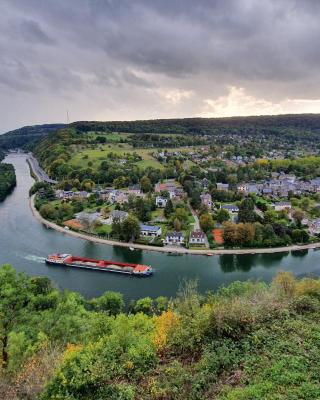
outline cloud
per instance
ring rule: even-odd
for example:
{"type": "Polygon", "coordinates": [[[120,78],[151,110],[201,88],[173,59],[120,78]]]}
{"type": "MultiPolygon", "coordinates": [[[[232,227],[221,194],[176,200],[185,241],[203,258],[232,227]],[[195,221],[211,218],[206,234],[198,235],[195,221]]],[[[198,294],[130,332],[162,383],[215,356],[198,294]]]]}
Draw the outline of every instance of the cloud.
{"type": "Polygon", "coordinates": [[[42,44],[47,45],[52,45],[56,42],[41,28],[40,24],[35,21],[31,20],[22,19],[21,21],[16,21],[13,27],[12,26],[12,31],[13,35],[17,37],[17,39],[22,40],[28,43],[42,44]]]}
{"type": "Polygon", "coordinates": [[[127,119],[200,116],[198,115],[240,115],[260,113],[295,112],[308,110],[319,111],[320,75],[320,53],[319,49],[320,35],[320,2],[309,0],[268,0],[201,0],[134,0],[59,0],[42,2],[37,0],[11,0],[2,2],[0,17],[0,105],[8,114],[5,121],[0,121],[0,132],[32,121],[45,122],[60,120],[66,105],[75,119],[127,119]],[[20,102],[21,92],[27,103],[30,116],[22,112],[19,116],[11,110],[15,101],[20,102]]]}

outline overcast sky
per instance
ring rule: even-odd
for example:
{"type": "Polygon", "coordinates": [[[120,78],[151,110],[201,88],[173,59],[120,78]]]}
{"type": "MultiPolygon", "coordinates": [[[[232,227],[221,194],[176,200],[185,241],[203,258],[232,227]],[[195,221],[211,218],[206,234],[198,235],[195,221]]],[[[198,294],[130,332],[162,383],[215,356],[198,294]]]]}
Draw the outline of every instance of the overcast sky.
{"type": "Polygon", "coordinates": [[[217,116],[320,112],[320,0],[74,0],[0,0],[0,132],[30,124],[53,122],[66,122],[67,109],[71,120],[120,120],[201,116],[212,117],[217,116]]]}

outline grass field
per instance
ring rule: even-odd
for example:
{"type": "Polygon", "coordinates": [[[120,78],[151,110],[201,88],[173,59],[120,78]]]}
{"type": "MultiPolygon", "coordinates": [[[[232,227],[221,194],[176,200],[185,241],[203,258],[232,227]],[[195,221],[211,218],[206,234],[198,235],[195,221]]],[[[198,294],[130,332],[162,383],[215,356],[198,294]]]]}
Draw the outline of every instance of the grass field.
{"type": "Polygon", "coordinates": [[[124,143],[125,144],[110,144],[100,145],[96,148],[92,149],[90,148],[79,151],[75,153],[71,160],[71,164],[75,166],[80,167],[87,166],[90,161],[93,167],[97,167],[106,157],[108,153],[114,153],[120,156],[124,156],[126,154],[131,154],[135,153],[139,154],[143,159],[135,164],[142,168],[151,167],[160,169],[164,168],[162,164],[153,158],[151,154],[152,150],[148,149],[135,149],[128,144],[124,143]]]}

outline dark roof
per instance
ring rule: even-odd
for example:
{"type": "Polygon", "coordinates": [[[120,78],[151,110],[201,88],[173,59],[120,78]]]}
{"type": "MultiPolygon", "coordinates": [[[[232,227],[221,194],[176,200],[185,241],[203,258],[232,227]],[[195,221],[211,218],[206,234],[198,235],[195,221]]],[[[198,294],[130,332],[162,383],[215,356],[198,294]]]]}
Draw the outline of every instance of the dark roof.
{"type": "Polygon", "coordinates": [[[205,237],[204,232],[200,230],[195,230],[197,231],[193,231],[190,236],[190,238],[198,239],[202,238],[201,239],[205,237]]]}

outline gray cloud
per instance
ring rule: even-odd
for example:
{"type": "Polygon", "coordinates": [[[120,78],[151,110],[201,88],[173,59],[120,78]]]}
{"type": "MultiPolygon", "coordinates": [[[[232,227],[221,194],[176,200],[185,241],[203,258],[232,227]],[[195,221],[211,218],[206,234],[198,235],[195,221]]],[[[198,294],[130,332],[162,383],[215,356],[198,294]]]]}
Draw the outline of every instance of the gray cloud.
{"type": "MultiPolygon", "coordinates": [[[[315,0],[271,0],[267,2],[258,0],[134,0],[46,0],[4,0],[0,7],[0,105],[7,108],[9,94],[11,103],[22,92],[29,96],[30,121],[34,119],[32,104],[43,111],[38,122],[60,120],[65,106],[69,108],[74,119],[104,119],[149,118],[203,115],[204,105],[230,95],[230,87],[241,88],[259,104],[261,100],[278,105],[293,99],[318,99],[320,86],[319,52],[320,26],[320,2],[315,0]]],[[[18,118],[9,114],[0,131],[29,122],[28,117],[18,118]]]]}

